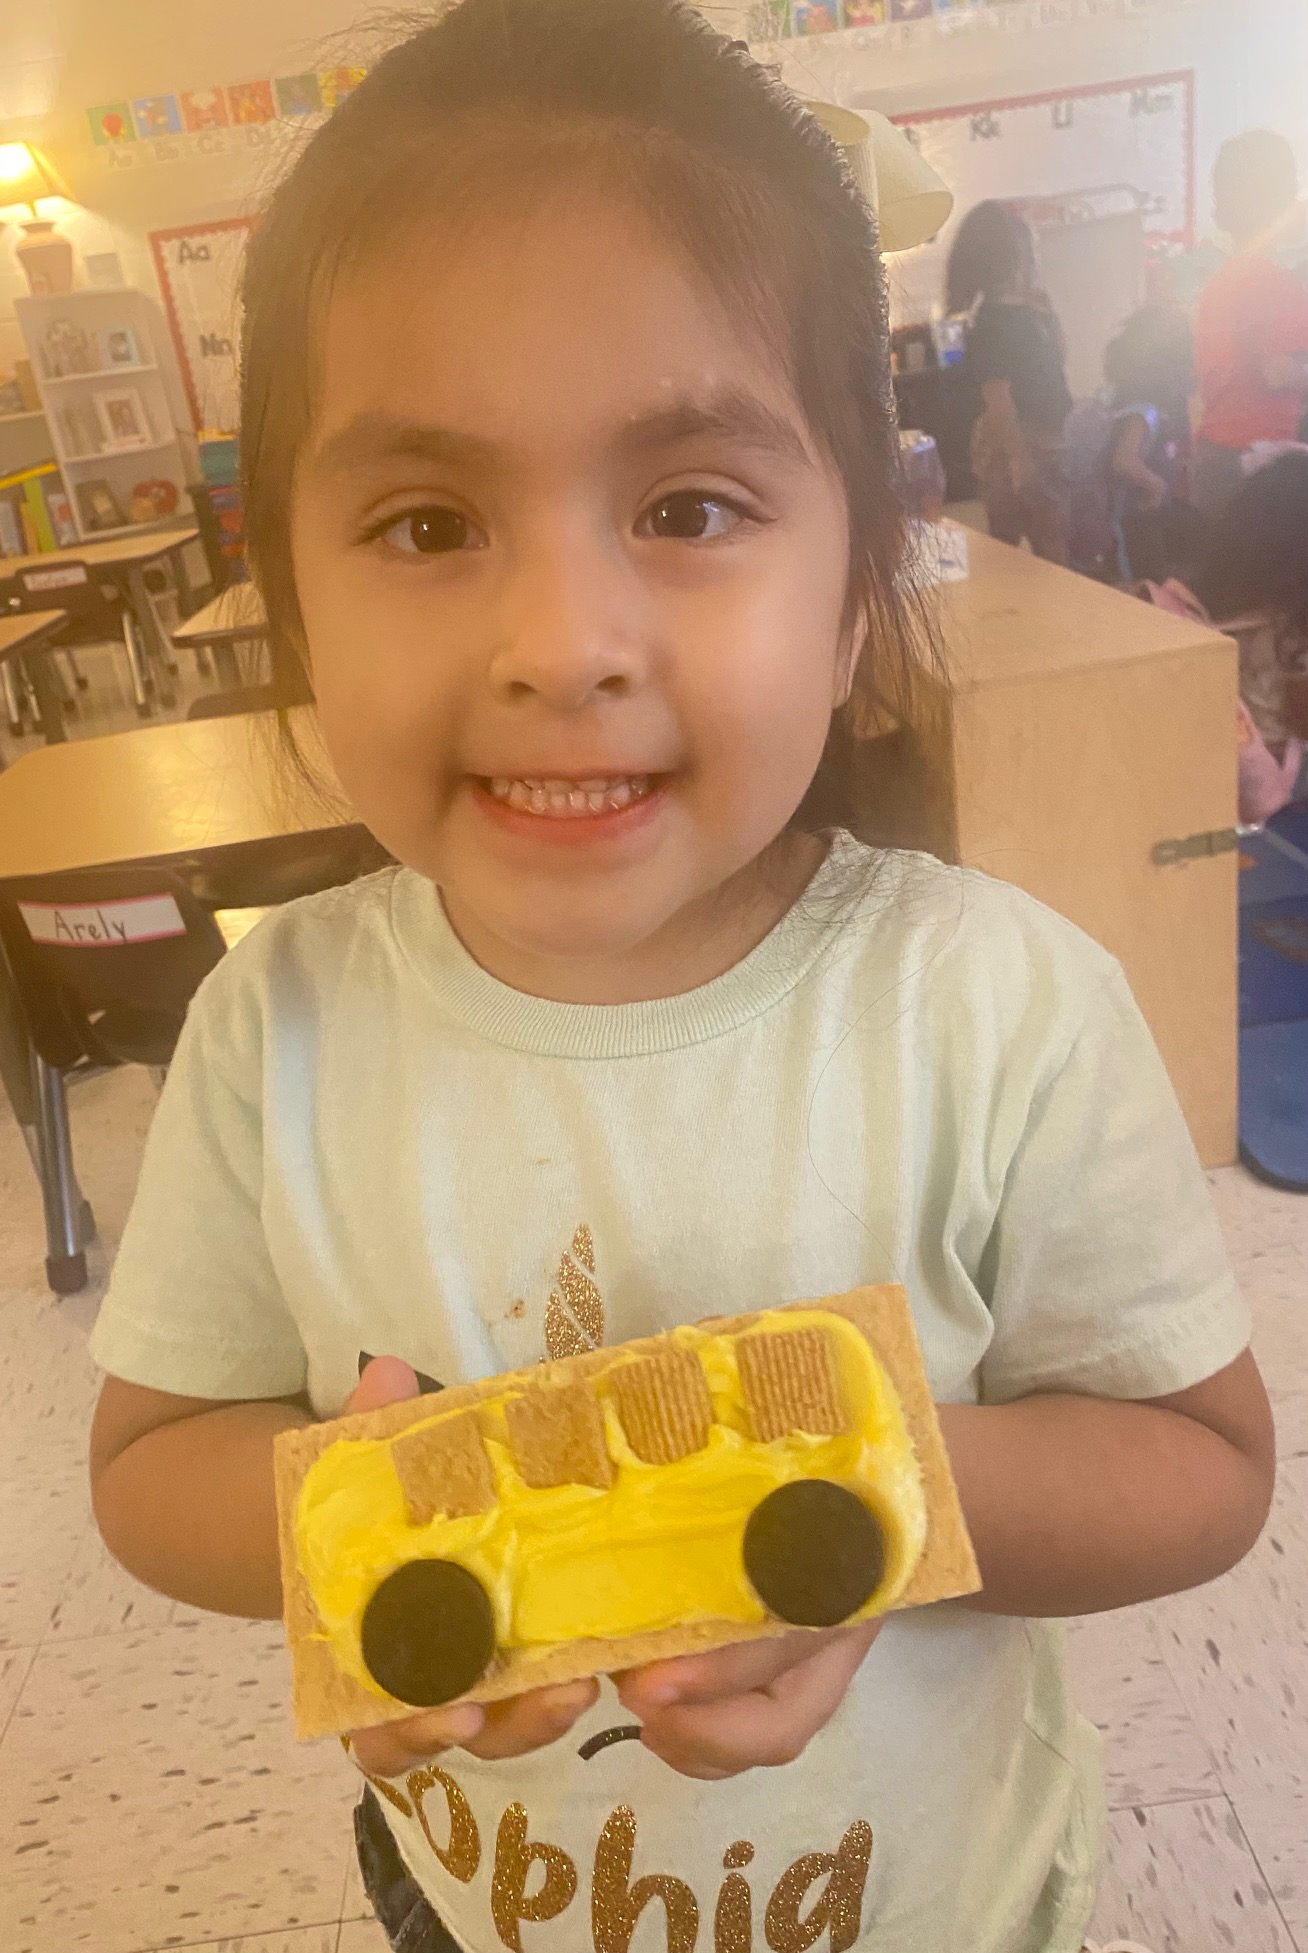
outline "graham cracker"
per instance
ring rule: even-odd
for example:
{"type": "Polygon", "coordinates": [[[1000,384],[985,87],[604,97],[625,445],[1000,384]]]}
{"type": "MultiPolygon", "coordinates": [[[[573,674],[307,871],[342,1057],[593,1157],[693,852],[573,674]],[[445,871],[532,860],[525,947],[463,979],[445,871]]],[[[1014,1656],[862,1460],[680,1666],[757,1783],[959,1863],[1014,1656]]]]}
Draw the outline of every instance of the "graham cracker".
{"type": "Polygon", "coordinates": [[[841,1403],[834,1353],[828,1335],[821,1327],[812,1326],[783,1335],[761,1334],[741,1338],[736,1347],[737,1366],[741,1378],[752,1434],[757,1441],[766,1443],[796,1430],[812,1435],[835,1436],[848,1429],[848,1420],[841,1403]]]}
{"type": "Polygon", "coordinates": [[[669,1464],[707,1447],[712,1421],[712,1401],[701,1364],[691,1352],[671,1344],[659,1352],[613,1369],[607,1385],[629,1444],[639,1459],[654,1465],[669,1464]]]}
{"type": "Polygon", "coordinates": [[[488,1510],[497,1497],[493,1472],[473,1411],[444,1422],[397,1437],[392,1446],[392,1456],[404,1495],[410,1523],[416,1526],[428,1525],[438,1514],[448,1518],[470,1516],[488,1510]]]}
{"type": "MultiPolygon", "coordinates": [[[[414,1711],[345,1675],[336,1665],[295,1552],[294,1508],[305,1474],[322,1451],[343,1438],[389,1439],[433,1415],[432,1399],[416,1399],[281,1433],[275,1441],[275,1470],[283,1576],[284,1614],[293,1663],[293,1698],[298,1735],[305,1739],[402,1720],[414,1711]]],[[[903,1289],[885,1285],[858,1289],[845,1295],[782,1305],[783,1310],[822,1310],[846,1318],[866,1337],[896,1389],[920,1469],[928,1515],[926,1546],[895,1610],[971,1594],[981,1585],[903,1289]]],[[[748,1628],[737,1623],[708,1621],[615,1640],[579,1641],[540,1652],[508,1652],[467,1699],[488,1702],[542,1687],[795,1631],[779,1621],[748,1628]]],[[[530,1389],[596,1378],[612,1367],[616,1377],[633,1356],[663,1357],[669,1348],[661,1336],[588,1352],[526,1372],[448,1388],[439,1399],[442,1412],[472,1408],[518,1380],[530,1389]]],[[[706,1320],[699,1326],[714,1334],[743,1332],[761,1320],[758,1313],[706,1320]]]]}
{"type": "Polygon", "coordinates": [[[539,1489],[578,1482],[605,1490],[613,1483],[613,1466],[607,1450],[602,1412],[593,1392],[581,1382],[534,1385],[504,1403],[504,1412],[515,1463],[524,1483],[539,1489]]]}

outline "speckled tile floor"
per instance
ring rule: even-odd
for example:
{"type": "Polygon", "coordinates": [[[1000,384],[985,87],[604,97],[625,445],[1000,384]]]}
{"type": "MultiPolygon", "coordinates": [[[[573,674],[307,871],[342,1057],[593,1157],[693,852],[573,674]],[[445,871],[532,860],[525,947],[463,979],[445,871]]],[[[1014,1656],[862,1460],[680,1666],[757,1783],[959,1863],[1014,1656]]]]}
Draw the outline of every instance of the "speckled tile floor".
{"type": "MultiPolygon", "coordinates": [[[[166,1947],[208,1947],[212,1953],[385,1953],[381,1931],[370,1918],[348,1845],[353,1783],[334,1746],[298,1747],[288,1731],[286,1662],[276,1629],[200,1616],[137,1587],[102,1552],[90,1518],[82,1455],[95,1384],[84,1341],[127,1206],[155,1093],[143,1072],[121,1072],[80,1087],[73,1100],[76,1157],[103,1231],[86,1295],[57,1303],[43,1289],[39,1198],[26,1154],[6,1108],[0,1111],[0,1770],[0,1953],[150,1953],[166,1947]]],[[[1137,1940],[1157,1953],[1308,1953],[1308,1200],[1270,1192],[1234,1169],[1213,1176],[1214,1195],[1257,1319],[1256,1345],[1275,1402],[1283,1456],[1276,1512],[1258,1549],[1238,1571],[1200,1593],[1075,1626],[1071,1637],[1082,1705],[1109,1734],[1112,1841],[1093,1935],[1137,1940]]]]}

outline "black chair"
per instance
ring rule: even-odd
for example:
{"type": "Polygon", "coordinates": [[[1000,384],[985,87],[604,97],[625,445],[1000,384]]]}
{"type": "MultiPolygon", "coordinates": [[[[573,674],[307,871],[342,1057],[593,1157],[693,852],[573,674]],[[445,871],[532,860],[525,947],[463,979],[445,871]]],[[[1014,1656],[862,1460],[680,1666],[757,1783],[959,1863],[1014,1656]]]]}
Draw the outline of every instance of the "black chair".
{"type": "Polygon", "coordinates": [[[219,924],[179,877],[163,869],[115,868],[15,880],[0,884],[0,939],[11,998],[30,1048],[38,1164],[45,1203],[48,1283],[57,1294],[74,1293],[86,1284],[87,1219],[73,1171],[65,1087],[68,1080],[131,1062],[159,1069],[169,1064],[191,999],[200,983],[226,952],[219,924]]]}
{"type": "Polygon", "coordinates": [[[57,563],[17,571],[9,607],[24,612],[61,609],[67,613],[68,621],[54,641],[58,643],[121,639],[127,657],[135,706],[139,717],[148,718],[152,713],[151,695],[155,688],[138,623],[129,604],[114,584],[100,579],[85,561],[61,558],[57,563]]]}

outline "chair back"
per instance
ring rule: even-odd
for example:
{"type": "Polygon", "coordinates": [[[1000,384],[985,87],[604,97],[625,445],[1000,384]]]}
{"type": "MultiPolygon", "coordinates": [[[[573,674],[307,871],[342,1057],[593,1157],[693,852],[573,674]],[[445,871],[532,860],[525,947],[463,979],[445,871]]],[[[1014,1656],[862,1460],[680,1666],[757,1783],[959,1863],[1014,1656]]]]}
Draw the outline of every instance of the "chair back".
{"type": "Polygon", "coordinates": [[[20,611],[30,612],[55,608],[65,610],[69,621],[65,629],[73,631],[87,630],[102,638],[115,637],[119,632],[122,600],[112,586],[103,586],[99,578],[85,561],[73,559],[20,570],[15,573],[16,606],[20,611]]]}
{"type": "Polygon", "coordinates": [[[113,868],[8,881],[0,885],[0,938],[31,1041],[43,1060],[64,1072],[83,1060],[106,1065],[136,1062],[156,1066],[169,1063],[190,1002],[200,983],[226,952],[217,922],[178,877],[163,869],[113,868]]]}

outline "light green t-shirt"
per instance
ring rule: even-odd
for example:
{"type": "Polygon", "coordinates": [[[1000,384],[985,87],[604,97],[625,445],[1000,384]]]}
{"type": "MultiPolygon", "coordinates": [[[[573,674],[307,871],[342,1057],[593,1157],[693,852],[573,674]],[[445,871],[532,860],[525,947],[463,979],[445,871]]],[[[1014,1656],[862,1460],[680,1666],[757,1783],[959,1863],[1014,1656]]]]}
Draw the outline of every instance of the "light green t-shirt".
{"type": "MultiPolygon", "coordinates": [[[[674,999],[620,1007],[566,1006],[515,993],[480,970],[453,936],[431,884],[395,870],[279,911],[221,964],[195,1000],[151,1133],[136,1201],[92,1346],[105,1370],[159,1390],[219,1398],[308,1393],[322,1416],[337,1412],[356,1379],[360,1352],[399,1354],[445,1384],[481,1377],[583,1344],[641,1336],[687,1321],[894,1279],[906,1285],[937,1400],[998,1402],[1049,1389],[1143,1399],[1194,1385],[1235,1359],[1249,1339],[1203,1178],[1164,1070],[1116,964],[1076,929],[1009,886],[911,855],[874,856],[840,836],[806,896],[749,957],[719,980],[674,999]]],[[[880,1953],[1076,1953],[1090,1908],[1102,1817],[1095,1738],[1066,1700],[1057,1628],[940,1604],[889,1620],[834,1718],[796,1763],[714,1784],[683,1779],[630,1739],[596,1747],[588,1739],[630,1721],[610,1689],[571,1735],[529,1759],[485,1764],[459,1751],[393,1790],[385,1810],[414,1876],[469,1953],[798,1953],[812,1946],[880,1953]]]]}

